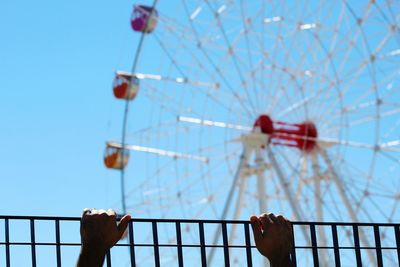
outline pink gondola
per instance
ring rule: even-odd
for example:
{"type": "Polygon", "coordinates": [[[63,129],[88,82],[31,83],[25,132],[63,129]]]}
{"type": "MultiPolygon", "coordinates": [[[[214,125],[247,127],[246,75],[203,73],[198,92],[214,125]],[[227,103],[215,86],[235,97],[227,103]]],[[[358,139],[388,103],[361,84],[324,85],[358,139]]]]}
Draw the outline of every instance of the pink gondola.
{"type": "Polygon", "coordinates": [[[133,10],[131,18],[131,25],[133,30],[138,32],[151,33],[155,28],[157,24],[158,17],[158,13],[157,12],[154,8],[142,5],[136,5],[138,6],[134,6],[134,10],[133,10]]]}

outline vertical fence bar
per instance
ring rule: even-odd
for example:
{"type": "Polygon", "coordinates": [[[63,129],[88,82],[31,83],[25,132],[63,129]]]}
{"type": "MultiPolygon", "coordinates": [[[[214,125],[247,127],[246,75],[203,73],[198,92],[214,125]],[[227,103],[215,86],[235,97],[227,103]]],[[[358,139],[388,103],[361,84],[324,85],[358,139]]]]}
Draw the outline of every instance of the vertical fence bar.
{"type": "Polygon", "coordinates": [[[247,267],[251,267],[253,266],[252,261],[251,244],[250,238],[249,223],[245,223],[244,226],[245,241],[246,245],[246,249],[247,263],[247,267]]]}
{"type": "Polygon", "coordinates": [[[181,226],[180,222],[176,222],[175,224],[176,228],[177,246],[178,261],[179,267],[183,267],[183,258],[182,245],[182,241],[181,226]]]}
{"type": "Polygon", "coordinates": [[[315,224],[311,223],[310,226],[311,242],[313,255],[314,267],[319,267],[319,260],[318,255],[317,240],[316,235],[315,224]]]}
{"type": "Polygon", "coordinates": [[[5,219],[5,235],[6,247],[5,245],[6,253],[6,266],[9,267],[10,267],[10,244],[9,227],[9,219],[5,219]]]}
{"type": "Polygon", "coordinates": [[[129,229],[129,243],[130,255],[131,267],[136,267],[135,253],[134,240],[133,223],[131,220],[128,225],[129,229]]]}
{"type": "Polygon", "coordinates": [[[203,222],[199,222],[199,233],[200,243],[201,255],[202,267],[206,267],[207,265],[206,252],[205,243],[204,228],[204,224],[203,222]]]}
{"type": "Polygon", "coordinates": [[[36,267],[36,251],[35,242],[35,226],[34,219],[30,219],[30,223],[31,241],[31,251],[32,259],[32,267],[36,267]]]}
{"type": "Polygon", "coordinates": [[[108,250],[106,256],[107,267],[111,267],[112,266],[111,263],[111,257],[110,250],[108,250]]]}
{"type": "Polygon", "coordinates": [[[154,255],[155,265],[156,267],[160,267],[160,263],[159,248],[158,235],[157,222],[155,221],[153,221],[152,224],[153,237],[154,255]]]}
{"type": "Polygon", "coordinates": [[[222,222],[222,236],[223,240],[224,254],[225,267],[230,267],[229,250],[228,236],[227,231],[227,227],[226,222],[222,222]]]}
{"type": "Polygon", "coordinates": [[[32,267],[36,267],[36,250],[35,243],[36,245],[35,230],[35,221],[32,219],[30,219],[30,225],[31,243],[31,253],[32,267]]]}
{"type": "Polygon", "coordinates": [[[359,237],[358,226],[354,224],[353,227],[353,228],[354,246],[356,259],[357,265],[358,267],[362,267],[362,261],[361,257],[360,242],[359,237]]]}
{"type": "Polygon", "coordinates": [[[55,221],[56,240],[56,253],[57,267],[61,267],[61,249],[60,242],[61,244],[60,237],[60,222],[57,218],[55,221]]]}
{"type": "Polygon", "coordinates": [[[400,233],[399,228],[400,226],[399,225],[395,225],[397,226],[394,226],[395,235],[396,241],[397,253],[398,263],[400,267],[400,233]]]}
{"type": "Polygon", "coordinates": [[[380,233],[378,224],[373,226],[374,232],[375,243],[375,247],[377,258],[377,266],[379,267],[383,267],[382,250],[381,246],[380,233]]]}
{"type": "MultiPolygon", "coordinates": [[[[356,223],[344,224],[352,227],[354,242],[354,249],[356,261],[356,266],[362,266],[361,249],[375,249],[377,258],[376,266],[383,267],[383,250],[387,249],[396,250],[398,263],[400,263],[400,224],[395,224],[382,225],[376,224],[368,224],[368,227],[373,227],[374,233],[375,247],[361,248],[359,227],[364,227],[356,223]],[[381,227],[393,227],[396,243],[396,248],[391,248],[382,247],[382,243],[380,235],[381,227]]],[[[18,244],[10,242],[10,219],[29,221],[30,225],[30,243],[21,243],[21,245],[31,246],[32,266],[37,267],[36,245],[40,246],[41,243],[36,243],[36,236],[35,229],[36,220],[54,220],[55,230],[55,242],[57,266],[62,266],[62,257],[61,250],[62,246],[61,237],[61,226],[62,218],[50,218],[22,217],[20,218],[0,216],[0,220],[4,220],[5,242],[0,243],[5,246],[5,267],[11,267],[11,255],[10,251],[12,246],[18,244]]],[[[232,247],[229,243],[228,228],[228,223],[220,221],[223,244],[225,267],[230,266],[231,251],[232,247]]],[[[319,266],[318,240],[316,232],[318,223],[298,223],[310,227],[311,246],[314,262],[314,266],[319,266]]],[[[331,226],[333,249],[335,261],[333,266],[340,267],[342,259],[340,257],[340,251],[344,250],[339,247],[338,232],[338,223],[326,224],[331,226]]],[[[199,230],[201,261],[201,266],[207,266],[207,246],[205,240],[205,236],[204,225],[206,221],[197,220],[191,223],[198,224],[199,230]]],[[[245,237],[245,248],[246,258],[248,267],[253,267],[252,256],[252,250],[250,224],[247,222],[238,222],[238,224],[243,224],[245,237]]],[[[182,222],[177,220],[175,223],[177,243],[176,243],[178,266],[184,267],[183,255],[182,230],[182,222]]],[[[160,267],[160,247],[158,233],[158,224],[157,220],[152,220],[153,241],[155,266],[160,267]]],[[[133,222],[129,222],[129,243],[131,262],[131,266],[136,266],[134,234],[133,222]]],[[[296,267],[296,249],[293,230],[292,236],[293,240],[293,249],[291,255],[292,264],[296,267]]],[[[106,256],[106,266],[112,267],[112,258],[109,250],[106,256]]],[[[214,250],[221,246],[212,246],[214,250]]]]}
{"type": "Polygon", "coordinates": [[[333,224],[331,226],[333,242],[334,255],[335,259],[335,265],[336,267],[340,267],[341,265],[340,259],[340,255],[338,239],[337,229],[337,225],[333,224]]]}
{"type": "Polygon", "coordinates": [[[294,227],[295,226],[291,225],[292,229],[292,246],[291,259],[293,267],[296,267],[297,266],[296,251],[296,245],[294,231],[294,227]]]}
{"type": "Polygon", "coordinates": [[[400,231],[399,229],[400,225],[397,225],[393,227],[394,229],[394,234],[396,238],[397,255],[397,262],[399,265],[400,267],[400,231]]]}

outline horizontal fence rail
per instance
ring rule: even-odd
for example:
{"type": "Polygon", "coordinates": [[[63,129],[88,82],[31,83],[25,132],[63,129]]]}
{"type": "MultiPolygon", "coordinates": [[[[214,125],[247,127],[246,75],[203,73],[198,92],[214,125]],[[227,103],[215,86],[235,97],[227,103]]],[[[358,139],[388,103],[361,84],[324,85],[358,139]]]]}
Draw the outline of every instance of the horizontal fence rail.
{"type": "MultiPolygon", "coordinates": [[[[107,254],[105,266],[241,266],[264,266],[265,259],[258,252],[255,247],[251,227],[248,221],[192,220],[158,219],[131,219],[125,238],[121,241],[107,254]],[[214,236],[217,232],[219,236],[218,242],[214,243],[214,236]],[[211,254],[215,255],[211,262],[210,258],[211,254]]],[[[292,222],[293,228],[293,247],[291,258],[295,266],[400,266],[400,237],[399,224],[316,222],[292,222]]],[[[0,266],[73,266],[79,254],[80,244],[79,226],[80,218],[60,217],[0,216],[0,266]]]]}

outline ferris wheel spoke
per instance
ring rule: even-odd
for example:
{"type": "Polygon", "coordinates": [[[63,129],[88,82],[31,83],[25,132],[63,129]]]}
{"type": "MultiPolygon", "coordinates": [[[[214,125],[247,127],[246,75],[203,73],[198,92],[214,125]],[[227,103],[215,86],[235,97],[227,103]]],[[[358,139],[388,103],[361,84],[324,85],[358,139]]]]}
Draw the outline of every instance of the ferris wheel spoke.
{"type": "MultiPolygon", "coordinates": [[[[179,84],[188,84],[195,87],[203,87],[215,89],[219,88],[217,83],[212,83],[200,81],[191,80],[186,77],[171,77],[163,76],[156,74],[151,74],[135,73],[134,76],[141,80],[141,79],[145,79],[159,81],[164,81],[171,82],[179,84]]],[[[132,74],[129,75],[133,76],[132,74]]]]}
{"type": "MultiPolygon", "coordinates": [[[[297,189],[295,193],[294,192],[295,198],[298,202],[302,200],[308,201],[308,198],[304,199],[304,195],[302,195],[306,189],[310,191],[312,197],[316,195],[316,189],[310,185],[309,181],[315,179],[314,175],[307,177],[308,173],[307,166],[307,162],[304,155],[300,158],[297,165],[300,165],[300,167],[296,166],[293,165],[285,154],[277,149],[276,148],[275,152],[284,159],[285,163],[291,170],[293,172],[292,177],[295,181],[298,176],[300,178],[297,185],[297,189]]],[[[325,206],[325,202],[321,200],[321,204],[325,206]]]]}
{"type": "MultiPolygon", "coordinates": [[[[319,39],[320,39],[320,32],[323,26],[317,23],[307,23],[301,22],[303,23],[293,21],[293,23],[297,27],[299,31],[303,31],[310,34],[314,38],[311,38],[313,42],[309,42],[309,47],[305,49],[300,58],[297,64],[300,66],[306,65],[306,62],[303,62],[308,58],[310,58],[310,54],[314,53],[317,49],[317,48],[321,46],[319,39]]],[[[304,73],[293,73],[295,77],[301,76],[303,74],[307,76],[312,77],[314,70],[305,68],[307,69],[301,72],[304,73]]],[[[299,92],[302,92],[300,99],[304,99],[308,98],[305,96],[303,91],[308,81],[304,79],[302,84],[298,86],[300,88],[299,92]]],[[[325,64],[324,62],[329,62],[329,56],[327,55],[321,60],[321,64],[325,64]]],[[[303,106],[305,110],[307,114],[309,109],[308,106],[308,102],[306,101],[303,106]]],[[[323,9],[323,5],[319,6],[319,10],[323,9]]],[[[324,91],[320,89],[319,93],[324,91]]],[[[308,17],[306,14],[304,17],[308,17]]],[[[326,16],[325,19],[329,19],[326,16]]]]}
{"type": "MultiPolygon", "coordinates": [[[[283,67],[279,68],[274,62],[273,64],[273,70],[271,71],[271,75],[277,69],[280,70],[278,80],[278,84],[285,84],[286,81],[283,81],[287,78],[298,90],[295,90],[295,97],[298,96],[300,91],[302,92],[302,88],[300,88],[295,75],[290,72],[290,69],[283,67]]],[[[271,113],[283,99],[288,100],[289,103],[295,102],[292,97],[288,92],[287,88],[283,85],[277,89],[278,91],[274,97],[271,104],[268,112],[266,113],[271,113]]],[[[297,30],[293,37],[292,41],[289,45],[289,47],[284,47],[287,52],[286,53],[284,59],[284,65],[288,65],[290,58],[290,51],[294,48],[296,37],[298,33],[297,30]]],[[[285,46],[284,42],[282,45],[285,46]]],[[[272,78],[270,75],[270,80],[272,78]]]]}
{"type": "Polygon", "coordinates": [[[400,113],[400,109],[396,109],[389,111],[380,113],[379,116],[375,115],[372,115],[366,116],[357,120],[355,120],[350,123],[349,122],[349,127],[353,127],[356,126],[380,119],[391,116],[396,115],[399,113],[400,113]]]}
{"type": "MultiPolygon", "coordinates": [[[[297,203],[294,198],[294,193],[290,190],[289,186],[290,184],[286,179],[283,172],[280,167],[276,158],[269,145],[267,146],[266,147],[267,155],[272,165],[272,168],[276,174],[279,181],[279,183],[282,189],[283,189],[292,211],[293,211],[295,218],[295,219],[300,220],[305,217],[301,208],[302,206],[297,204],[297,203]]],[[[306,232],[305,228],[301,228],[302,232],[303,235],[305,240],[309,240],[309,236],[307,230],[306,232]]]]}
{"type": "MultiPolygon", "coordinates": [[[[214,93],[219,87],[219,83],[207,83],[207,82],[191,80],[187,78],[179,77],[174,78],[170,77],[164,77],[160,75],[150,74],[144,74],[138,73],[134,75],[136,75],[138,79],[149,80],[163,81],[167,81],[174,82],[178,84],[187,84],[192,86],[201,88],[202,87],[208,88],[213,91],[205,92],[209,99],[222,108],[230,111],[231,109],[215,97],[214,93]]],[[[161,92],[155,86],[151,86],[152,91],[157,92],[157,94],[151,94],[148,96],[154,97],[158,94],[161,98],[158,102],[165,104],[164,97],[168,97],[165,93],[161,92]]],[[[183,104],[178,104],[177,99],[174,103],[174,108],[178,107],[182,108],[183,104]]],[[[192,109],[188,107],[184,110],[189,110],[192,109]]],[[[175,112],[177,115],[178,113],[176,110],[175,112]]],[[[170,98],[172,96],[168,96],[170,98]]]]}
{"type": "MultiPolygon", "coordinates": [[[[193,23],[193,21],[189,19],[189,22],[193,32],[194,32],[195,37],[201,51],[214,70],[216,71],[216,73],[221,79],[241,106],[242,106],[244,110],[247,114],[251,116],[253,114],[252,113],[246,105],[244,105],[240,98],[238,94],[233,88],[231,84],[228,81],[222,74],[221,70],[219,69],[215,63],[201,45],[201,40],[200,40],[196,30],[195,29],[193,23]]],[[[190,15],[185,0],[183,0],[183,5],[187,16],[190,17],[190,15]]]]}
{"type": "MultiPolygon", "coordinates": [[[[161,108],[165,108],[166,111],[175,117],[180,116],[180,114],[184,114],[190,112],[194,115],[201,116],[196,109],[194,110],[189,106],[183,104],[176,99],[171,96],[166,94],[164,90],[160,90],[155,86],[148,84],[147,83],[145,93],[147,97],[155,102],[159,103],[161,108]],[[167,99],[170,101],[165,101],[167,99]]],[[[242,115],[239,111],[234,112],[228,107],[218,100],[213,96],[206,93],[210,100],[212,100],[216,105],[221,107],[229,112],[234,113],[239,117],[242,115]]]]}
{"type": "Polygon", "coordinates": [[[400,160],[399,157],[395,157],[390,154],[389,154],[384,151],[380,151],[381,154],[392,161],[398,164],[400,164],[400,160]]]}
{"type": "MultiPolygon", "coordinates": [[[[225,220],[229,211],[236,188],[237,187],[242,175],[242,171],[248,161],[248,158],[251,152],[244,146],[242,154],[240,157],[240,160],[234,177],[224,206],[220,219],[225,220]]],[[[221,226],[219,226],[215,232],[212,244],[216,245],[222,230],[221,226]]],[[[209,256],[207,260],[207,265],[210,265],[212,263],[215,252],[215,249],[212,249],[209,256]]]]}
{"type": "MultiPolygon", "coordinates": [[[[259,90],[256,84],[253,73],[254,73],[255,69],[252,58],[252,53],[250,47],[250,43],[248,33],[249,33],[249,29],[250,28],[245,25],[248,24],[252,23],[250,19],[250,23],[246,18],[244,4],[242,0],[240,0],[240,4],[241,16],[243,27],[243,35],[245,36],[245,40],[247,52],[247,58],[250,70],[249,77],[248,77],[251,81],[254,92],[258,92],[262,90],[259,90]]],[[[255,96],[256,110],[260,110],[260,103],[259,98],[257,95],[255,96]]]]}
{"type": "Polygon", "coordinates": [[[207,126],[212,126],[222,128],[237,129],[235,130],[251,131],[252,129],[252,127],[245,126],[216,121],[202,119],[190,117],[180,116],[178,116],[177,119],[180,122],[184,122],[202,125],[207,126]]]}
{"type": "MultiPolygon", "coordinates": [[[[245,199],[244,199],[248,181],[247,177],[240,177],[242,178],[238,180],[238,194],[234,211],[232,219],[234,220],[238,220],[240,218],[241,212],[243,209],[245,199]]],[[[237,224],[233,224],[231,229],[230,236],[230,243],[234,243],[233,242],[236,238],[237,224]]]]}
{"type": "MultiPolygon", "coordinates": [[[[315,195],[315,203],[317,214],[317,220],[319,221],[323,221],[324,219],[323,208],[323,200],[321,192],[321,182],[322,176],[320,172],[320,168],[318,163],[317,154],[315,153],[310,155],[313,174],[314,184],[316,194],[315,195]]],[[[327,240],[324,228],[320,227],[319,226],[318,230],[320,238],[321,239],[320,246],[327,246],[327,240]]],[[[328,266],[329,258],[328,254],[325,250],[321,250],[321,258],[324,266],[328,266]]]]}
{"type": "MultiPolygon", "coordinates": [[[[221,77],[226,85],[227,81],[223,75],[221,71],[213,62],[204,48],[204,41],[200,41],[198,36],[194,28],[193,27],[191,19],[190,21],[189,21],[192,26],[192,30],[194,34],[194,38],[198,40],[199,45],[201,43],[200,47],[197,47],[198,50],[199,48],[208,61],[216,71],[217,75],[221,77]]],[[[194,53],[190,52],[191,56],[194,58],[200,69],[202,69],[206,72],[210,72],[206,69],[204,69],[203,65],[194,53]]],[[[237,101],[237,102],[241,104],[244,102],[241,98],[242,98],[238,93],[234,93],[233,95],[237,101]]],[[[208,93],[207,95],[218,102],[220,104],[222,104],[222,102],[214,97],[213,94],[208,93]]],[[[232,88],[228,82],[227,86],[230,91],[229,91],[232,95],[232,88]]],[[[218,88],[220,88],[220,84],[218,82],[217,84],[218,88]]],[[[173,64],[177,65],[177,62],[173,62],[173,64]]],[[[181,38],[179,35],[177,38],[181,38]]]]}
{"type": "Polygon", "coordinates": [[[144,152],[152,154],[157,154],[157,155],[169,157],[177,159],[188,159],[193,160],[200,161],[204,163],[208,163],[209,159],[205,157],[194,155],[182,153],[171,151],[161,149],[142,146],[125,144],[125,145],[115,142],[108,142],[109,145],[113,147],[126,149],[140,152],[144,152]]]}
{"type": "Polygon", "coordinates": [[[215,14],[215,17],[217,21],[218,28],[219,28],[221,32],[226,45],[227,45],[228,50],[227,54],[231,54],[233,63],[238,75],[239,75],[240,81],[245,90],[246,96],[249,100],[249,104],[253,111],[253,114],[256,114],[256,110],[257,110],[255,102],[254,104],[254,100],[251,96],[249,92],[249,88],[248,87],[241,69],[240,70],[239,64],[234,48],[228,38],[225,30],[220,19],[221,8],[216,11],[212,8],[208,0],[205,0],[206,3],[212,14],[215,14]]]}
{"type": "MultiPolygon", "coordinates": [[[[341,197],[342,201],[346,208],[352,220],[352,221],[356,222],[359,221],[357,216],[346,193],[346,190],[341,179],[340,179],[333,166],[333,164],[325,150],[319,150],[319,153],[322,157],[327,165],[331,175],[338,189],[340,197],[341,197]]],[[[363,230],[364,229],[359,229],[360,233],[360,239],[362,243],[364,243],[365,246],[369,246],[369,243],[363,230]]],[[[372,252],[373,251],[367,250],[367,253],[369,258],[371,262],[376,262],[375,257],[372,252]]]]}
{"type": "MultiPolygon", "coordinates": [[[[282,35],[283,31],[283,23],[284,19],[280,16],[276,16],[269,22],[273,22],[278,25],[278,29],[276,34],[276,38],[273,38],[272,52],[267,55],[272,67],[276,66],[275,65],[276,59],[278,52],[279,46],[283,43],[283,39],[282,35]]],[[[274,81],[273,76],[276,69],[272,69],[269,73],[268,82],[265,89],[267,91],[271,88],[271,92],[267,98],[273,100],[267,112],[267,113],[271,113],[275,105],[278,101],[278,94],[281,93],[281,90],[274,89],[273,82],[274,81]]],[[[284,1],[280,7],[280,12],[276,12],[276,15],[284,13],[286,6],[286,1],[284,1]]],[[[265,47],[264,45],[261,49],[264,51],[265,47]]],[[[263,67],[263,72],[265,69],[263,67]]],[[[264,21],[265,23],[265,18],[264,21]]]]}
{"type": "Polygon", "coordinates": [[[346,141],[338,140],[327,138],[319,138],[315,140],[318,142],[318,143],[320,147],[329,147],[335,145],[341,145],[348,146],[356,148],[361,148],[368,149],[372,151],[379,151],[396,152],[400,152],[400,148],[395,148],[400,145],[398,140],[391,141],[386,143],[371,145],[369,144],[350,141],[346,141]]]}
{"type": "Polygon", "coordinates": [[[279,166],[278,162],[276,159],[274,154],[269,146],[267,146],[266,149],[269,160],[270,161],[279,181],[281,186],[285,193],[285,194],[289,201],[291,207],[293,211],[296,218],[297,219],[302,220],[300,219],[304,218],[303,214],[300,208],[301,207],[296,204],[296,202],[293,197],[294,194],[290,191],[289,187],[290,183],[287,181],[283,172],[279,166]]]}
{"type": "MultiPolygon", "coordinates": [[[[309,33],[312,37],[312,42],[307,49],[305,49],[298,63],[297,62],[298,66],[307,66],[305,60],[309,58],[312,53],[318,50],[318,48],[323,47],[323,46],[320,40],[320,35],[319,30],[320,32],[322,26],[318,25],[315,23],[310,23],[308,24],[303,24],[299,25],[301,30],[306,30],[317,29],[309,33]]],[[[309,109],[309,102],[312,98],[317,97],[322,93],[327,91],[327,89],[332,89],[330,87],[323,89],[323,86],[317,86],[321,88],[316,92],[311,94],[311,96],[307,96],[304,91],[309,79],[304,79],[300,87],[301,96],[299,101],[295,104],[297,104],[296,108],[300,107],[304,108],[306,113],[306,117],[308,117],[309,109]]],[[[305,69],[301,74],[297,73],[293,73],[295,77],[303,75],[307,76],[312,77],[315,71],[312,69],[305,69]]],[[[326,56],[322,59],[320,63],[316,62],[316,64],[323,64],[327,65],[330,60],[328,52],[326,56]]]]}
{"type": "MultiPolygon", "coordinates": [[[[327,84],[324,86],[317,84],[315,86],[320,88],[318,91],[318,95],[325,93],[321,97],[325,96],[326,99],[330,99],[334,94],[337,88],[340,84],[340,80],[338,79],[337,74],[334,75],[335,80],[331,81],[328,77],[325,77],[325,75],[321,75],[321,82],[327,84]]],[[[325,54],[326,54],[324,59],[321,63],[323,64],[323,68],[322,73],[326,73],[329,71],[329,67],[336,66],[332,62],[332,55],[334,54],[337,44],[336,39],[339,33],[338,27],[335,27],[333,36],[333,40],[330,47],[325,49],[325,54]]],[[[314,109],[317,114],[322,108],[323,106],[323,101],[319,101],[318,105],[314,105],[314,109]]],[[[343,7],[337,23],[339,25],[342,23],[343,13],[343,7]]],[[[335,74],[337,73],[336,67],[334,67],[335,74]]]]}
{"type": "MultiPolygon", "coordinates": [[[[276,16],[270,18],[266,17],[265,13],[266,9],[265,2],[262,2],[260,13],[255,16],[264,18],[261,22],[262,28],[261,35],[255,36],[258,37],[259,54],[261,58],[259,62],[260,70],[261,74],[260,85],[264,94],[269,94],[266,96],[260,96],[260,99],[272,99],[274,95],[272,92],[274,91],[272,87],[266,85],[264,77],[266,77],[265,73],[266,67],[265,63],[268,62],[269,65],[273,64],[265,48],[266,46],[265,39],[268,35],[266,30],[266,26],[270,23],[276,23],[282,21],[282,17],[276,16]]],[[[253,22],[255,21],[253,19],[248,27],[255,31],[253,22]]],[[[277,47],[276,43],[278,38],[272,38],[274,43],[273,47],[277,47]]],[[[283,9],[285,5],[284,1],[280,7],[283,9]]],[[[253,69],[253,73],[255,73],[256,69],[253,69]]],[[[271,83],[271,79],[269,79],[269,83],[271,83]]],[[[278,30],[280,31],[281,26],[278,30]]]]}

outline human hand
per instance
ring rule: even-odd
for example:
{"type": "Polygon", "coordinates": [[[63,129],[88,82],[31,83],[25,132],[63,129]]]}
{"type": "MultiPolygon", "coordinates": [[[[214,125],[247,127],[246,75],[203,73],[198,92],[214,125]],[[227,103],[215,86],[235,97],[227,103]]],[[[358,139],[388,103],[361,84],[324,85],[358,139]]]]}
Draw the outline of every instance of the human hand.
{"type": "Polygon", "coordinates": [[[116,214],[112,209],[107,210],[85,209],[82,216],[80,229],[82,245],[85,246],[95,247],[102,250],[108,250],[118,242],[121,238],[126,229],[131,218],[131,215],[125,215],[120,221],[117,226],[116,219],[116,214]]]}
{"type": "Polygon", "coordinates": [[[255,243],[258,250],[261,254],[268,258],[272,266],[291,266],[290,258],[289,256],[292,249],[292,227],[290,221],[280,215],[277,217],[271,213],[269,214],[263,214],[258,217],[253,215],[250,219],[253,231],[255,243]]]}

